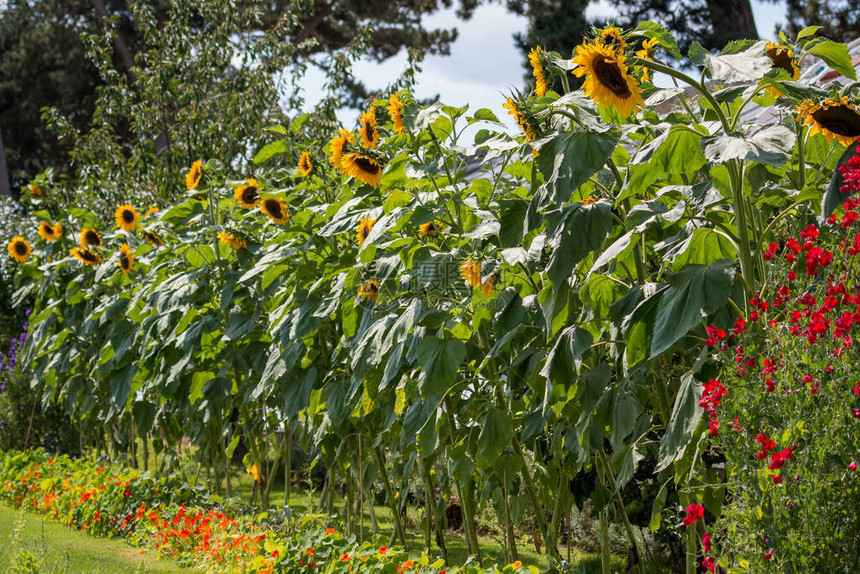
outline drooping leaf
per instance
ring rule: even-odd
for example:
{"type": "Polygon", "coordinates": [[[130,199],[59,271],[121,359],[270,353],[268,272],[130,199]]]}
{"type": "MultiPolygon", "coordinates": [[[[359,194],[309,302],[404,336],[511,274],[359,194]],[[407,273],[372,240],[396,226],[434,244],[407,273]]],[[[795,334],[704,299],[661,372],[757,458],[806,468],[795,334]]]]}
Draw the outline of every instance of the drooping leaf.
{"type": "Polygon", "coordinates": [[[706,158],[713,164],[720,164],[732,160],[744,160],[761,162],[774,166],[782,166],[790,159],[795,139],[795,132],[780,124],[767,126],[749,137],[739,137],[723,134],[701,139],[706,158]]]}
{"type": "Polygon", "coordinates": [[[689,372],[683,378],[672,411],[671,417],[667,426],[667,430],[661,440],[656,471],[661,471],[680,458],[692,438],[693,434],[701,419],[704,411],[698,404],[703,388],[702,384],[694,378],[693,373],[689,372]]]}
{"type": "Polygon", "coordinates": [[[548,192],[549,199],[558,205],[562,205],[570,198],[571,194],[607,163],[617,143],[617,139],[611,134],[600,134],[589,131],[563,132],[544,145],[537,161],[539,167],[546,178],[544,186],[548,192]]]}
{"type": "Polygon", "coordinates": [[[856,73],[847,45],[829,40],[823,40],[808,49],[808,53],[820,58],[834,70],[838,72],[842,75],[852,80],[857,80],[856,73]]]}
{"type": "Polygon", "coordinates": [[[443,340],[431,335],[424,337],[419,346],[417,359],[421,370],[419,383],[422,395],[426,397],[442,394],[455,382],[459,366],[465,357],[466,349],[462,341],[456,340],[443,340]]]}
{"type": "Polygon", "coordinates": [[[478,463],[485,468],[492,466],[501,454],[504,447],[510,443],[513,427],[512,422],[508,414],[496,408],[491,408],[485,416],[481,426],[476,457],[478,463]]]}
{"type": "Polygon", "coordinates": [[[591,252],[600,246],[611,230],[612,226],[611,205],[607,202],[602,201],[588,205],[575,203],[564,208],[559,217],[549,232],[550,240],[549,244],[554,250],[546,271],[553,283],[558,284],[570,277],[575,266],[591,252]]]}

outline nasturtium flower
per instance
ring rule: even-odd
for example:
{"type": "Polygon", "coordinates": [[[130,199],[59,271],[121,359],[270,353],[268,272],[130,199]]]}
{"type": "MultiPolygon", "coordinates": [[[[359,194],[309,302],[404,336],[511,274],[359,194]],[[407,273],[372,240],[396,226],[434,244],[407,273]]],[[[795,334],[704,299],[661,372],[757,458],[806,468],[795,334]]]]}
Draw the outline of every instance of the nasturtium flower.
{"type": "Polygon", "coordinates": [[[41,221],[38,226],[38,234],[44,239],[49,242],[57,240],[62,234],[62,227],[60,224],[54,225],[46,221],[41,221]],[[56,227],[59,226],[59,229],[56,227]]]}
{"type": "Polygon", "coordinates": [[[514,118],[525,136],[525,142],[529,142],[533,141],[537,138],[537,134],[533,127],[530,124],[522,109],[523,101],[518,101],[511,97],[508,97],[502,108],[508,109],[508,114],[514,118]]]}
{"type": "Polygon", "coordinates": [[[185,176],[187,190],[194,190],[199,184],[202,178],[203,170],[202,162],[198,160],[193,163],[193,164],[185,176]]]}
{"type": "Polygon", "coordinates": [[[7,246],[7,249],[9,256],[17,261],[17,262],[22,263],[26,262],[29,258],[32,252],[32,248],[25,238],[18,236],[14,236],[7,246]]]}
{"type": "Polygon", "coordinates": [[[30,184],[28,187],[28,191],[32,197],[40,197],[43,195],[43,191],[40,186],[34,184],[30,184]]]}
{"type": "Polygon", "coordinates": [[[217,234],[218,239],[223,243],[230,246],[234,249],[240,249],[246,247],[246,240],[240,236],[226,231],[222,231],[217,234]]]}
{"type": "Polygon", "coordinates": [[[419,233],[425,236],[436,237],[439,233],[442,228],[442,223],[437,220],[429,222],[419,225],[419,233]]]}
{"type": "Polygon", "coordinates": [[[596,39],[596,43],[598,43],[613,51],[616,55],[622,55],[627,45],[620,28],[612,26],[601,30],[596,39]]]}
{"type": "Polygon", "coordinates": [[[548,87],[547,74],[544,67],[544,61],[543,53],[540,46],[535,46],[530,51],[528,56],[532,69],[532,73],[535,79],[535,94],[540,97],[543,97],[546,93],[548,87]]]}
{"type": "Polygon", "coordinates": [[[311,159],[309,152],[302,152],[298,164],[298,170],[300,174],[304,177],[309,176],[313,172],[314,166],[311,159]]]}
{"type": "Polygon", "coordinates": [[[119,266],[122,270],[123,274],[130,275],[134,267],[134,254],[128,244],[122,244],[119,249],[120,253],[119,260],[119,266]]]}
{"type": "Polygon", "coordinates": [[[280,198],[272,197],[266,197],[261,200],[260,208],[263,213],[276,223],[282,224],[286,224],[291,217],[289,211],[280,198]]]}
{"type": "Polygon", "coordinates": [[[359,225],[356,228],[356,233],[358,244],[361,247],[369,235],[375,222],[374,217],[367,217],[361,218],[359,225]]]}
{"type": "Polygon", "coordinates": [[[256,207],[259,202],[259,185],[256,179],[250,178],[245,180],[245,183],[235,188],[234,193],[234,197],[241,206],[248,209],[256,207]]]}
{"type": "Polygon", "coordinates": [[[377,303],[379,294],[379,288],[380,284],[379,280],[374,278],[360,285],[358,292],[359,297],[365,300],[373,303],[377,303]]]}
{"type": "Polygon", "coordinates": [[[72,255],[85,265],[90,266],[95,266],[102,262],[102,258],[98,254],[86,247],[75,247],[70,250],[70,254],[72,255]]]}
{"type": "Polygon", "coordinates": [[[132,232],[136,229],[139,218],[139,216],[135,209],[130,205],[126,204],[117,208],[115,212],[115,220],[118,227],[126,231],[132,232]]]}
{"type": "Polygon", "coordinates": [[[390,116],[393,123],[393,128],[394,132],[401,135],[405,135],[406,131],[403,122],[403,102],[401,101],[396,93],[392,93],[389,98],[389,103],[386,108],[390,116]]]}
{"type": "Polygon", "coordinates": [[[145,239],[153,246],[158,247],[164,245],[164,241],[159,235],[154,232],[148,230],[144,230],[143,233],[145,239]]]}
{"type": "Polygon", "coordinates": [[[102,245],[101,235],[94,229],[89,227],[84,227],[79,235],[79,244],[83,247],[94,246],[98,246],[102,245]]]}
{"type": "Polygon", "coordinates": [[[339,129],[339,135],[332,139],[330,144],[331,148],[331,154],[329,161],[335,169],[342,170],[342,158],[344,153],[347,149],[348,144],[352,144],[354,139],[354,133],[348,129],[339,129]]]}
{"type": "Polygon", "coordinates": [[[361,144],[368,149],[375,149],[377,146],[380,138],[376,122],[375,112],[372,108],[371,110],[363,112],[359,121],[360,126],[359,131],[361,138],[361,144]]]}
{"type": "MultiPolygon", "coordinates": [[[[659,45],[659,40],[656,38],[645,39],[642,44],[641,48],[634,53],[639,58],[645,60],[653,60],[653,55],[659,45]]],[[[642,66],[642,81],[649,81],[651,72],[649,68],[642,66]]]]}
{"type": "Polygon", "coordinates": [[[577,66],[573,71],[574,76],[585,77],[583,88],[587,95],[598,105],[606,105],[616,109],[623,118],[627,118],[638,106],[643,105],[642,90],[638,82],[629,72],[624,56],[599,43],[584,43],[576,48],[577,54],[573,61],[577,66]]]}
{"type": "Polygon", "coordinates": [[[374,186],[378,186],[380,182],[383,169],[382,164],[370,155],[356,152],[350,152],[342,157],[341,168],[344,173],[357,179],[368,185],[374,186]]]}
{"type": "Polygon", "coordinates": [[[851,101],[845,96],[838,100],[826,99],[819,104],[807,99],[795,108],[798,113],[797,120],[811,126],[809,134],[811,136],[821,132],[830,143],[835,139],[844,145],[849,146],[860,137],[860,115],[851,101]]]}
{"type": "Polygon", "coordinates": [[[470,287],[481,290],[488,297],[492,295],[493,287],[493,278],[489,277],[486,281],[482,281],[481,263],[473,259],[469,259],[459,266],[459,271],[461,276],[470,287]]]}

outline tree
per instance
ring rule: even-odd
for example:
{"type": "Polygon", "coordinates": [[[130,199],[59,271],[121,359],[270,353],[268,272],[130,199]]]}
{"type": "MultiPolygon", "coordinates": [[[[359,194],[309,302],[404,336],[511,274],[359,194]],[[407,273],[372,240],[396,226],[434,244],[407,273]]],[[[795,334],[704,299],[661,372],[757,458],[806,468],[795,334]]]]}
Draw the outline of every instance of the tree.
{"type": "Polygon", "coordinates": [[[860,37],[860,5],[856,1],[846,0],[787,0],[787,18],[788,22],[787,31],[790,35],[794,35],[803,28],[812,25],[822,26],[819,34],[835,41],[847,43],[860,37]]]}

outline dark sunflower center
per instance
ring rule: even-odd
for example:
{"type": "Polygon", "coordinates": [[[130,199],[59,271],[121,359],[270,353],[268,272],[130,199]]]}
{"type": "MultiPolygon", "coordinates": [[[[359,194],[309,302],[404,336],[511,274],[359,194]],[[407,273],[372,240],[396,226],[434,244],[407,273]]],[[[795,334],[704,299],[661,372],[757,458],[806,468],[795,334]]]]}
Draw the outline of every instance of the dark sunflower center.
{"type": "Polygon", "coordinates": [[[856,137],[860,136],[860,114],[846,106],[838,105],[840,106],[833,106],[827,109],[820,109],[811,114],[814,120],[829,131],[840,136],[852,137],[856,137]]]}
{"type": "Polygon", "coordinates": [[[608,61],[602,56],[597,56],[593,63],[595,74],[603,86],[607,88],[615,95],[623,99],[629,98],[632,94],[618,65],[612,61],[608,61]]]}
{"type": "Polygon", "coordinates": [[[89,262],[96,262],[97,260],[95,254],[88,250],[85,249],[80,251],[81,258],[89,262]]]}
{"type": "Polygon", "coordinates": [[[361,171],[372,175],[376,175],[381,173],[381,166],[374,160],[370,158],[360,156],[355,159],[355,163],[361,171]]]}
{"type": "Polygon", "coordinates": [[[98,245],[100,241],[98,236],[94,233],[94,232],[91,231],[87,232],[85,240],[86,240],[87,244],[94,245],[98,245]]]}
{"type": "Polygon", "coordinates": [[[128,257],[124,254],[119,257],[121,258],[120,259],[121,265],[124,270],[128,270],[130,267],[130,261],[128,257]]]}
{"type": "Polygon", "coordinates": [[[123,210],[122,214],[122,218],[125,223],[130,224],[134,222],[134,215],[132,211],[130,210],[123,210]]]}
{"type": "Polygon", "coordinates": [[[14,249],[17,255],[22,256],[26,255],[27,253],[27,247],[24,243],[19,241],[14,244],[14,249]]]}
{"type": "Polygon", "coordinates": [[[256,202],[257,196],[257,189],[252,186],[246,186],[242,193],[242,197],[244,202],[248,204],[256,202]]]}
{"type": "Polygon", "coordinates": [[[367,289],[372,294],[377,294],[378,292],[378,287],[374,284],[370,284],[367,289]]]}
{"type": "Polygon", "coordinates": [[[53,235],[53,227],[43,222],[42,226],[43,233],[47,234],[48,235],[53,235]]]}
{"type": "Polygon", "coordinates": [[[365,239],[369,236],[371,229],[369,226],[365,225],[362,229],[362,238],[365,239]]]}
{"type": "Polygon", "coordinates": [[[429,223],[428,226],[427,231],[428,235],[435,235],[437,230],[433,223],[429,223]]]}
{"type": "Polygon", "coordinates": [[[775,68],[783,69],[789,73],[792,77],[794,73],[794,69],[792,65],[793,60],[785,50],[769,49],[767,52],[775,68]]]}
{"type": "Polygon", "coordinates": [[[365,138],[369,141],[373,141],[373,129],[372,125],[368,122],[364,124],[365,134],[365,138]]]}
{"type": "Polygon", "coordinates": [[[603,36],[604,45],[612,49],[616,50],[622,46],[622,42],[621,38],[614,34],[607,34],[603,36]]]}
{"type": "Polygon", "coordinates": [[[274,218],[282,218],[282,212],[280,204],[276,201],[270,199],[267,203],[267,208],[268,210],[274,218]]]}

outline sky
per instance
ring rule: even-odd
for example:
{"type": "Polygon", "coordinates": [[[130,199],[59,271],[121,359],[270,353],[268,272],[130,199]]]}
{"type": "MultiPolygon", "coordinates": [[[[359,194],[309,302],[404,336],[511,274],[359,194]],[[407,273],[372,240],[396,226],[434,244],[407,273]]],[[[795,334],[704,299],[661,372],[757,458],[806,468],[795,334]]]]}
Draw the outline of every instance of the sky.
{"type": "MultiPolygon", "coordinates": [[[[467,21],[458,20],[453,8],[440,11],[425,18],[423,23],[426,28],[458,28],[459,34],[449,56],[429,56],[424,61],[413,93],[418,99],[431,98],[438,94],[441,102],[454,106],[469,105],[471,112],[480,108],[489,108],[503,121],[511,127],[516,125],[501,106],[511,89],[523,87],[523,56],[515,46],[513,34],[526,31],[527,19],[510,13],[503,6],[496,4],[484,4],[475,10],[473,17],[467,21]]],[[[375,88],[382,87],[393,81],[405,69],[406,55],[402,53],[381,63],[358,61],[354,69],[356,77],[363,79],[368,87],[375,88]]],[[[785,3],[774,4],[751,0],[758,33],[762,38],[773,39],[776,23],[784,23],[785,3]]],[[[324,79],[323,73],[310,69],[304,80],[307,101],[312,102],[319,100],[324,79]]],[[[601,0],[589,5],[586,13],[589,18],[611,18],[618,13],[607,1],[601,0]]],[[[338,115],[343,123],[353,124],[358,114],[352,110],[342,110],[338,115]]],[[[655,83],[660,86],[661,82],[657,76],[655,83]]]]}

